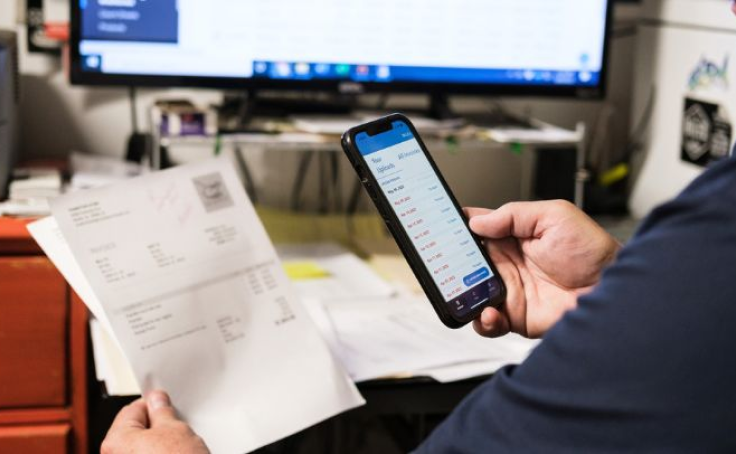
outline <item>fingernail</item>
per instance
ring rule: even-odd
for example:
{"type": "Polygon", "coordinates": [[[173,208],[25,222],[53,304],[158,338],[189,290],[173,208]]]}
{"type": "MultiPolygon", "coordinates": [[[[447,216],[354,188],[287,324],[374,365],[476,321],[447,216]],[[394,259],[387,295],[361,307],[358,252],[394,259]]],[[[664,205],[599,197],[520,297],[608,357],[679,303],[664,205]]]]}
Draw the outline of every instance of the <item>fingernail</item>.
{"type": "Polygon", "coordinates": [[[146,399],[149,407],[149,411],[153,411],[170,406],[170,402],[167,394],[163,392],[159,391],[152,391],[147,395],[146,399]]]}

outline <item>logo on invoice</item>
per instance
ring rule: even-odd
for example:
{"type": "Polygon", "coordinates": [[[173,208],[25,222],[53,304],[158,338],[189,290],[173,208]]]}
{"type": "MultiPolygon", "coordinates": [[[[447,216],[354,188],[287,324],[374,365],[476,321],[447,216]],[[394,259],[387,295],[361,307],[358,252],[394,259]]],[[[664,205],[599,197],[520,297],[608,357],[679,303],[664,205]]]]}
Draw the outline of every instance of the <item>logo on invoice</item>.
{"type": "Polygon", "coordinates": [[[208,213],[233,206],[234,203],[228,191],[221,174],[217,172],[194,178],[192,180],[205,209],[208,213]]]}

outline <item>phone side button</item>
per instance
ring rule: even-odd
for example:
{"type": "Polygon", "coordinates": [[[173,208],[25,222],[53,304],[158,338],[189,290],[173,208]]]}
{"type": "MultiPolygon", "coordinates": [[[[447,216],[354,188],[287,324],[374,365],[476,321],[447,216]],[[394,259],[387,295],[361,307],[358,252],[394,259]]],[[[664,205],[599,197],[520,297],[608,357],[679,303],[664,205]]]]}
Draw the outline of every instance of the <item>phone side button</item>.
{"type": "Polygon", "coordinates": [[[385,224],[391,233],[393,233],[393,225],[390,220],[389,218],[383,217],[383,220],[385,224]]]}
{"type": "Polygon", "coordinates": [[[371,198],[375,201],[377,201],[377,195],[374,188],[373,187],[367,179],[362,181],[366,190],[371,198]]]}

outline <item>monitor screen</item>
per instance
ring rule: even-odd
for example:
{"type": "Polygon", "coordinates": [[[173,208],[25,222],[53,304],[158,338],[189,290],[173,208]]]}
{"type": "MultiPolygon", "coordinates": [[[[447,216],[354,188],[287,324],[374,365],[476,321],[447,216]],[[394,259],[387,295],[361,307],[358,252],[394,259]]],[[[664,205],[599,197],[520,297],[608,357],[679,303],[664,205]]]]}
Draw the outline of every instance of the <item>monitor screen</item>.
{"type": "Polygon", "coordinates": [[[15,34],[8,32],[0,31],[0,201],[6,199],[9,180],[17,157],[18,147],[18,106],[20,101],[18,81],[17,52],[17,44],[15,34]]]}
{"type": "MultiPolygon", "coordinates": [[[[449,86],[586,87],[600,87],[604,72],[609,0],[453,0],[414,0],[399,2],[384,0],[273,0],[79,0],[74,13],[74,73],[79,81],[105,81],[104,76],[134,76],[140,81],[171,77],[199,81],[265,84],[272,82],[319,83],[354,82],[373,86],[445,84],[449,86]]],[[[112,78],[108,81],[125,82],[125,77],[112,78]]]]}

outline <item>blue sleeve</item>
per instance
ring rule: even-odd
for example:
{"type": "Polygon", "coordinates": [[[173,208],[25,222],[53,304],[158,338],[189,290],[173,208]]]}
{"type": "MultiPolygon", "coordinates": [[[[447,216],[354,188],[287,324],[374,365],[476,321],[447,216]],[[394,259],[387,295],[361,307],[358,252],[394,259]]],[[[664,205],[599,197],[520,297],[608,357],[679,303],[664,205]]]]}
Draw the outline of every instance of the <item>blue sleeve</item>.
{"type": "Polygon", "coordinates": [[[736,246],[736,159],[731,159],[707,171],[678,198],[654,211],[608,270],[593,293],[579,300],[579,307],[566,315],[545,337],[544,341],[522,365],[503,369],[464,400],[419,449],[420,453],[539,452],[736,452],[736,246]]]}

